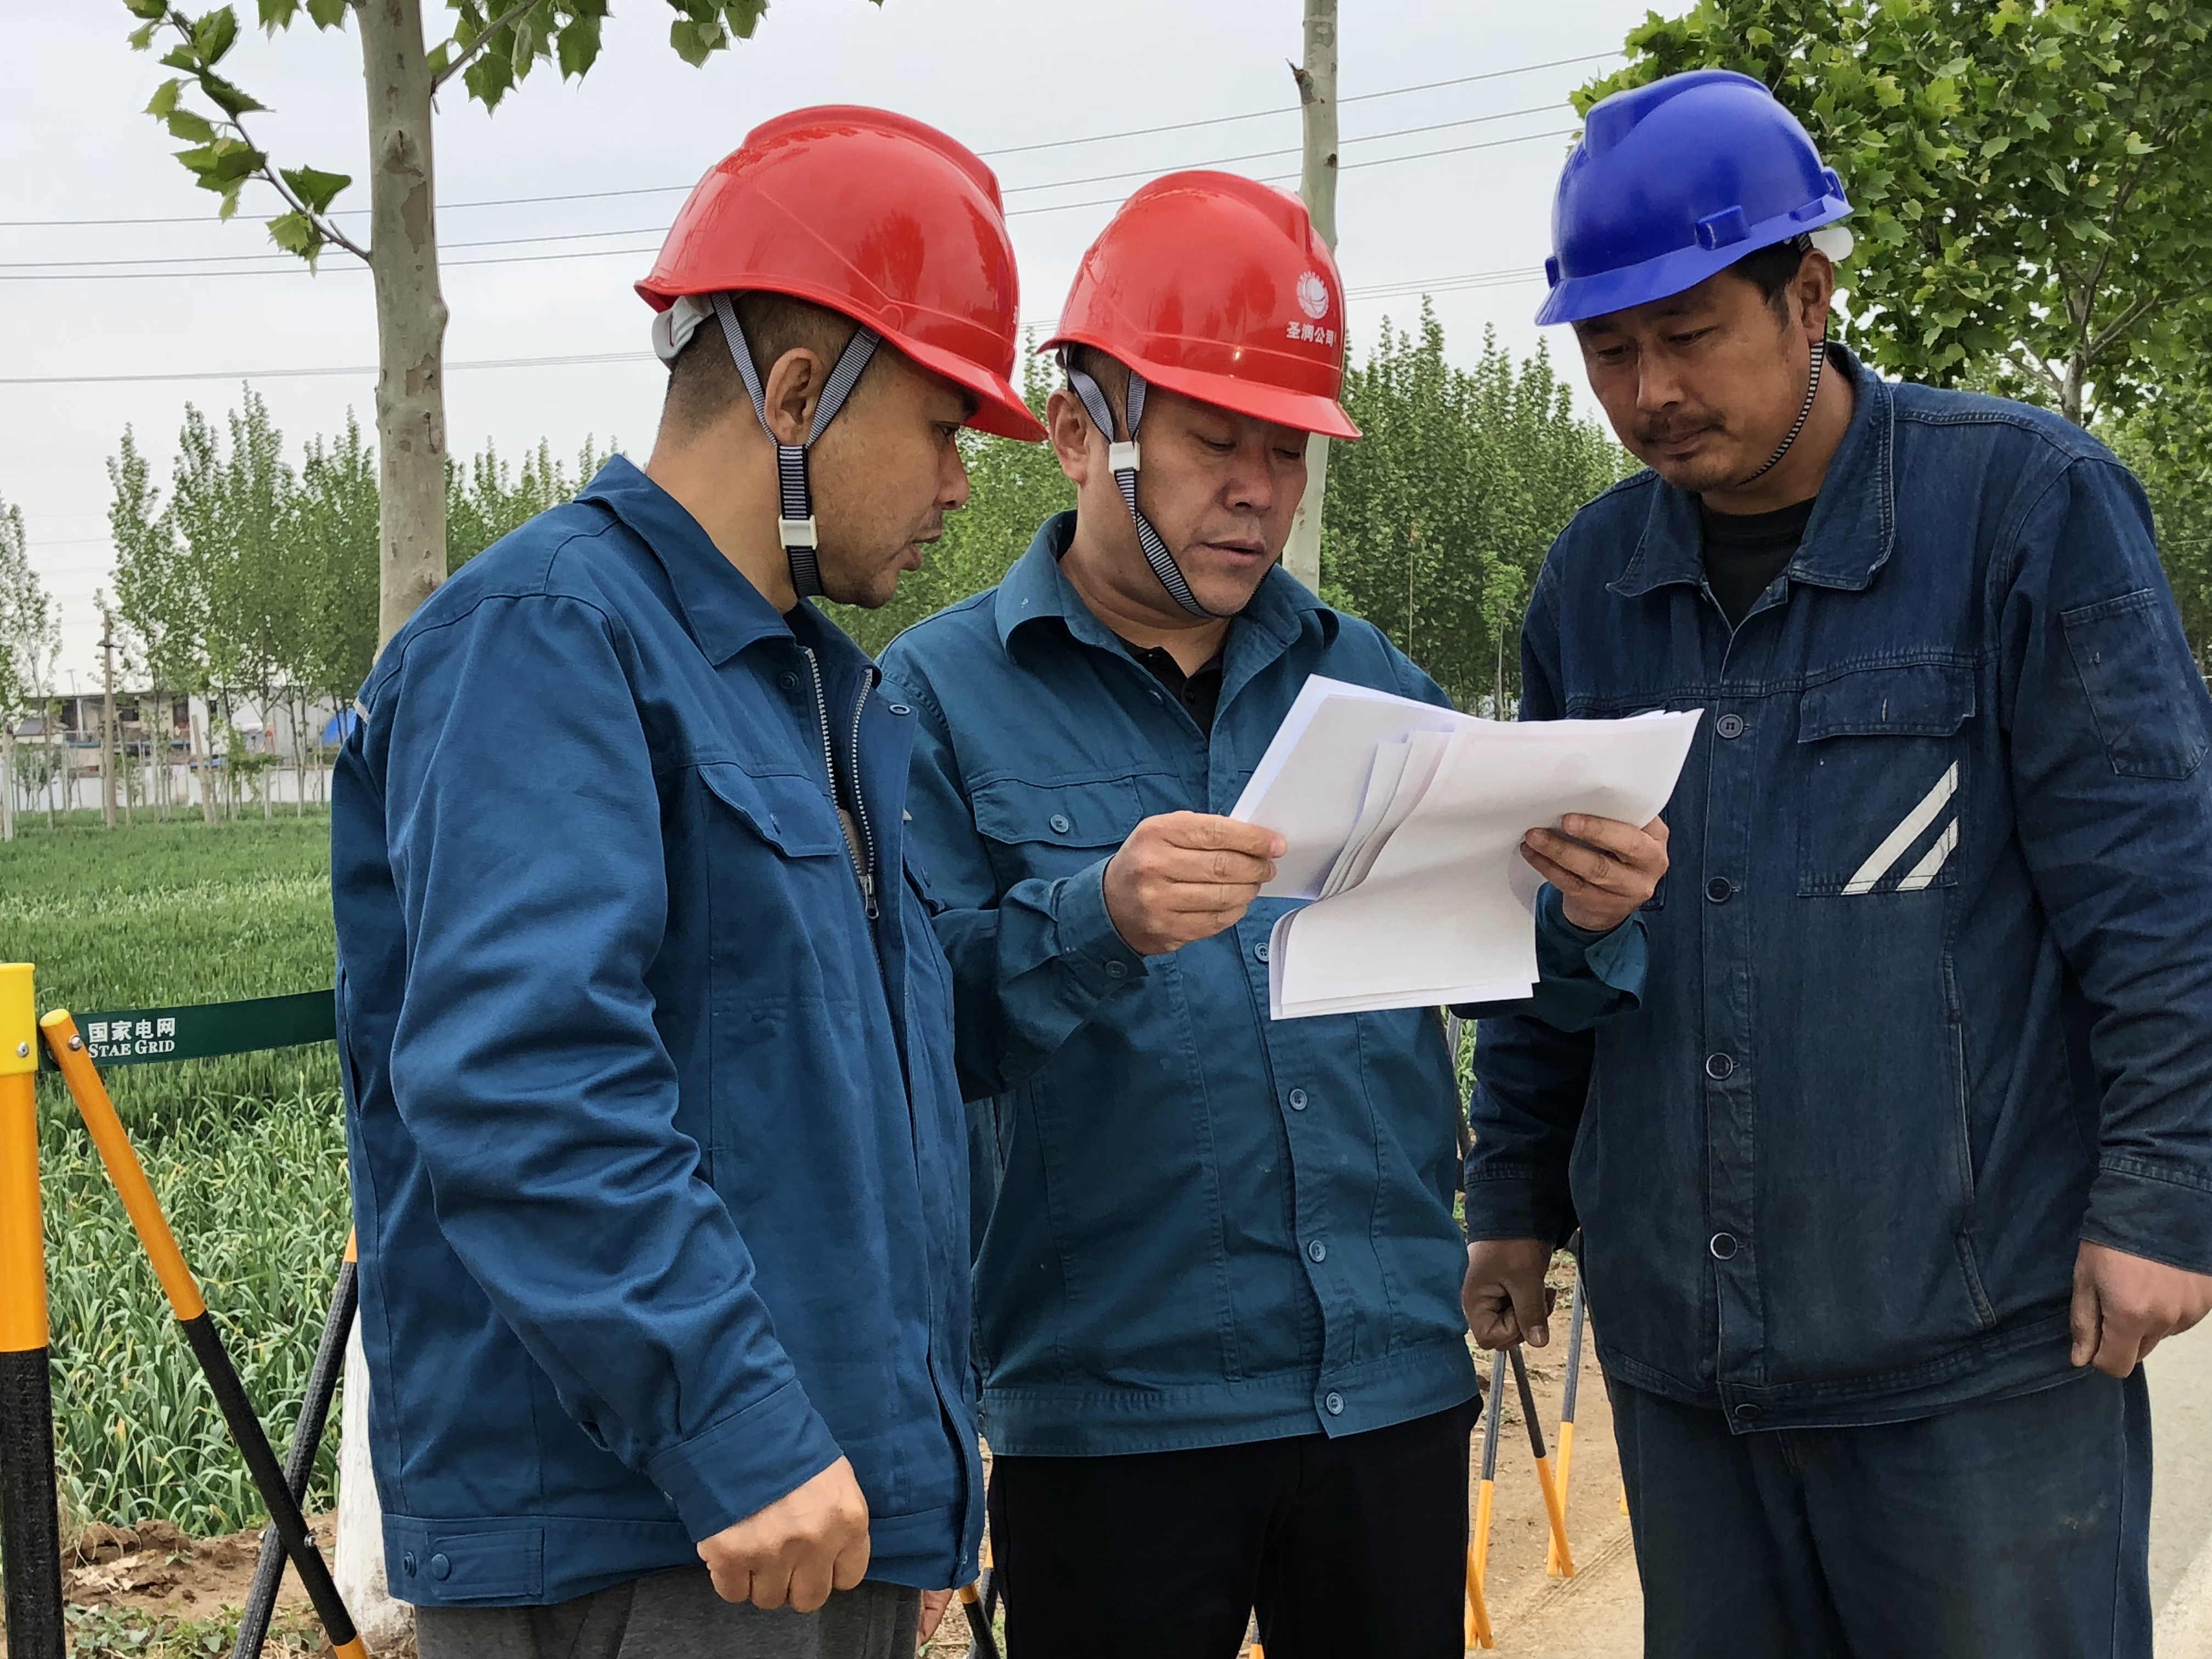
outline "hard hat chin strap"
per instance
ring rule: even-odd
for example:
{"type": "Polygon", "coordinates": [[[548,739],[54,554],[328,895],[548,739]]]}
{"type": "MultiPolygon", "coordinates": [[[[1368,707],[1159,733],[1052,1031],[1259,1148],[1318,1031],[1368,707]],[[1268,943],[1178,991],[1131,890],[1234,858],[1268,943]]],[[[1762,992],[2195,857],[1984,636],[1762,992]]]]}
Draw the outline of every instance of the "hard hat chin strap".
{"type": "Polygon", "coordinates": [[[1137,434],[1146,392],[1146,381],[1133,369],[1129,371],[1126,427],[1127,441],[1119,441],[1109,403],[1096,379],[1074,365],[1073,351],[1063,349],[1060,362],[1069,382],[1091,420],[1109,443],[1109,464],[1133,521],[1139,545],[1151,568],[1171,598],[1187,614],[1206,620],[1216,617],[1198,601],[1169,549],[1137,504],[1137,480],[1141,461],[1137,434]]]}
{"type": "Polygon", "coordinates": [[[730,294],[718,291],[712,301],[734,361],[762,424],[776,449],[780,501],[778,538],[785,550],[795,592],[803,599],[823,595],[818,560],[818,535],[812,507],[807,458],[810,448],[843,406],[879,343],[880,335],[865,326],[858,329],[831,370],[819,394],[811,428],[804,444],[782,443],[769,422],[764,389],[730,294]]]}
{"type": "Polygon", "coordinates": [[[1784,458],[1802,434],[1810,416],[1820,386],[1828,343],[1824,337],[1811,346],[1810,369],[1808,389],[1800,413],[1777,449],[1765,464],[1734,487],[1740,489],[1764,476],[1784,458]]]}

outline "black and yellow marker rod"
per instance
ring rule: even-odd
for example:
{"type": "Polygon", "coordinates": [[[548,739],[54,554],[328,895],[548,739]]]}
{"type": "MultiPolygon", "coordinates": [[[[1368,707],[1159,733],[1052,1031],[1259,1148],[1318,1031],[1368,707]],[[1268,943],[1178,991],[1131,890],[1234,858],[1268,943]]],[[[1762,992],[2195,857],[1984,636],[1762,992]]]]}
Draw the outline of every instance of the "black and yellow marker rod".
{"type": "Polygon", "coordinates": [[[4,1570],[7,1648],[13,1659],[63,1659],[65,1650],[45,1261],[40,1206],[35,1085],[37,1032],[33,968],[26,963],[0,964],[0,1568],[4,1570]]]}
{"type": "Polygon", "coordinates": [[[1549,1464],[1533,1393],[1522,1349],[1517,1344],[1509,1352],[1539,1483],[1547,1513],[1559,1576],[1572,1578],[1576,1571],[1567,1534],[1563,1505],[1549,1464]]]}
{"type": "Polygon", "coordinates": [[[57,1009],[39,1021],[40,1029],[211,1390],[332,1647],[341,1659],[367,1659],[367,1654],[264,1431],[249,1400],[95,1066],[69,1012],[57,1009]]]}

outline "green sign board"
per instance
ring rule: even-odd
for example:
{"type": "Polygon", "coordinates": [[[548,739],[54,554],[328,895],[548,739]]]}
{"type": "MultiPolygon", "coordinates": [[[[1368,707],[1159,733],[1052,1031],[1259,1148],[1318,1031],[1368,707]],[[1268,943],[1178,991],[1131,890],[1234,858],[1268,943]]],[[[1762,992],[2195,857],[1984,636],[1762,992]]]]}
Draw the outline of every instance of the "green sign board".
{"type": "MultiPolygon", "coordinates": [[[[94,1063],[105,1066],[204,1058],[333,1041],[336,1031],[333,991],[328,990],[214,1004],[95,1012],[77,1017],[77,1028],[94,1063]]],[[[41,1069],[55,1070],[51,1055],[41,1049],[41,1069]]]]}

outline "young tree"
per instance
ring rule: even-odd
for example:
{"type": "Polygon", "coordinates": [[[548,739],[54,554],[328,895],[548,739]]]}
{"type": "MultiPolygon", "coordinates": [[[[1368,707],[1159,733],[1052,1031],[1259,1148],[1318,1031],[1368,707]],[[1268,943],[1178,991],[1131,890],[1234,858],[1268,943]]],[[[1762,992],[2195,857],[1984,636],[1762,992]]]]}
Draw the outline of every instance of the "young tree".
{"type": "Polygon", "coordinates": [[[1887,371],[1946,386],[1996,364],[2006,379],[2083,423],[2095,407],[2124,412],[2150,387],[2203,373],[2180,347],[2189,320],[2212,291],[2212,0],[1701,0],[1682,17],[1650,17],[1626,37],[1631,66],[1577,94],[1582,110],[1604,94],[1696,66],[1734,68],[1763,81],[1806,125],[1852,199],[1858,250],[1841,274],[1850,293],[1848,336],[1887,371]]]}
{"type": "Polygon", "coordinates": [[[1575,416],[1569,396],[1542,350],[1517,366],[1490,333],[1471,371],[1448,362],[1443,331],[1425,301],[1413,333],[1384,325],[1374,350],[1346,371],[1345,404],[1364,435],[1334,457],[1325,510],[1321,564],[1325,599],[1374,623],[1427,670],[1462,707],[1504,715],[1517,695],[1518,628],[1536,574],[1552,541],[1577,509],[1624,474],[1627,459],[1600,427],[1575,416]]]}
{"type": "MultiPolygon", "coordinates": [[[[258,22],[273,35],[304,15],[319,29],[338,28],[354,13],[361,36],[368,114],[369,236],[365,243],[339,228],[331,206],[352,177],[309,166],[282,167],[254,142],[246,118],[266,108],[220,70],[240,32],[236,5],[222,3],[196,16],[170,0],[123,0],[140,25],[129,38],[137,50],[167,46],[160,61],[176,74],[158,86],[147,110],[187,146],[177,156],[229,218],[250,182],[273,191],[281,210],[267,222],[273,240],[312,264],[332,245],[372,270],[380,347],[376,435],[380,471],[380,645],[447,574],[443,339],[447,313],[440,283],[433,161],[433,99],[453,80],[489,111],[540,63],[556,64],[562,77],[582,77],[597,60],[609,0],[447,0],[449,36],[426,49],[422,0],[257,0],[258,22]]],[[[671,47],[695,67],[755,29],[768,0],[672,0],[671,47]]]]}
{"type": "Polygon", "coordinates": [[[543,439],[534,451],[526,451],[519,471],[501,457],[490,441],[465,465],[449,459],[447,471],[448,568],[456,568],[539,513],[573,499],[619,447],[612,443],[603,451],[589,435],[576,457],[576,471],[572,479],[565,464],[553,456],[549,441],[543,439]]]}
{"type": "Polygon", "coordinates": [[[28,558],[27,543],[21,507],[0,501],[0,841],[13,840],[18,786],[16,731],[33,708],[40,711],[48,748],[52,742],[51,677],[59,649],[58,623],[52,603],[28,558]]]}

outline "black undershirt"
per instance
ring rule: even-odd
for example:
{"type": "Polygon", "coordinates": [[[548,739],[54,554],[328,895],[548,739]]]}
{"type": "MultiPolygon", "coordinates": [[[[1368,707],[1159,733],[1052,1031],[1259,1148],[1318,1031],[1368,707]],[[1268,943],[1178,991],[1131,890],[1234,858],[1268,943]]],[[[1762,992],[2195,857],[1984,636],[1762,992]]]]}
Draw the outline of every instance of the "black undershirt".
{"type": "Polygon", "coordinates": [[[1170,652],[1164,647],[1144,648],[1123,641],[1137,661],[1147,669],[1183,707],[1201,730],[1210,734],[1221,695],[1223,682],[1222,658],[1218,654],[1193,674],[1186,675],[1170,652]]]}
{"type": "Polygon", "coordinates": [[[1795,557],[1818,497],[1771,512],[1750,514],[1723,514],[1700,502],[1704,562],[1707,584],[1732,627],[1739,626],[1755,602],[1795,557]]]}

